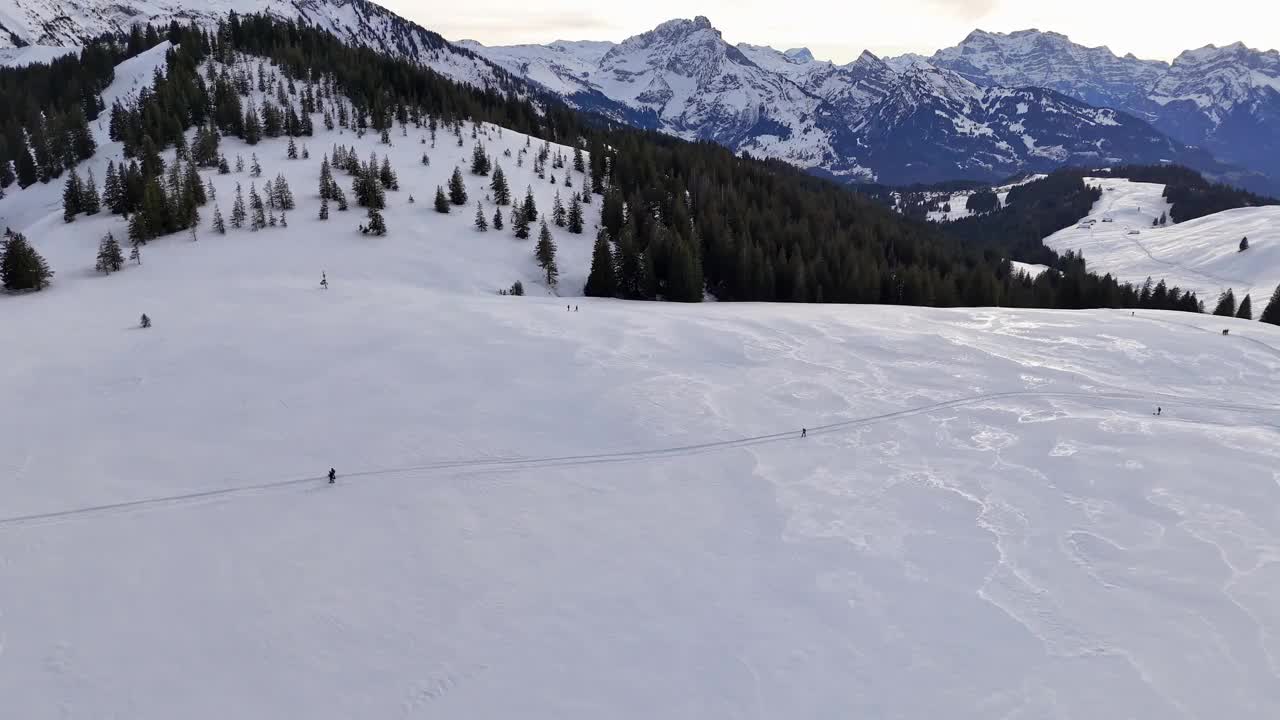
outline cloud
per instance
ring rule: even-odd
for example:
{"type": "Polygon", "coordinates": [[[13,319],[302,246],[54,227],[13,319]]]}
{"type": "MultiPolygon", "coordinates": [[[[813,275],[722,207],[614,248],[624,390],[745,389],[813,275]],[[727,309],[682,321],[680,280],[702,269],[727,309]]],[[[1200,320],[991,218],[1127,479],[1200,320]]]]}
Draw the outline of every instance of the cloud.
{"type": "Polygon", "coordinates": [[[999,3],[999,0],[923,0],[923,4],[928,8],[943,12],[961,21],[973,21],[983,18],[992,12],[999,3]]]}

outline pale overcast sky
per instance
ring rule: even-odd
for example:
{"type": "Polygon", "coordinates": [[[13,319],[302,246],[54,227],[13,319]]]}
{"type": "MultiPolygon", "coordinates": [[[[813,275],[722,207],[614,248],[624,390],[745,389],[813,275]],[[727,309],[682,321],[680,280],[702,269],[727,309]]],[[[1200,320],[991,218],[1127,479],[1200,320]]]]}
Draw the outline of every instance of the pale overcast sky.
{"type": "Polygon", "coordinates": [[[652,0],[621,2],[570,0],[374,0],[451,40],[473,39],[489,45],[549,42],[558,39],[622,40],[672,18],[706,15],[730,43],[768,44],[780,49],[803,46],[811,49],[818,58],[847,63],[866,49],[883,56],[914,52],[929,54],[939,48],[956,44],[975,27],[997,32],[1033,28],[1058,31],[1087,46],[1106,45],[1118,54],[1131,52],[1142,58],[1170,60],[1181,50],[1242,41],[1251,47],[1264,50],[1280,47],[1280,2],[1261,0],[1051,0],[884,0],[865,2],[829,0],[652,0]]]}

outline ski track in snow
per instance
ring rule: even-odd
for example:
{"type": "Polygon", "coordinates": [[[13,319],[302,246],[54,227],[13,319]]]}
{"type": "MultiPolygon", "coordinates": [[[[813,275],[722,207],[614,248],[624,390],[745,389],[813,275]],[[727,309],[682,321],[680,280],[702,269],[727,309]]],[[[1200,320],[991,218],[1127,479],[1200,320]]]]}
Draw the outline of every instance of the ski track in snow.
{"type": "MultiPolygon", "coordinates": [[[[551,718],[907,717],[1272,718],[1280,714],[1280,473],[1280,329],[1232,319],[1176,314],[814,305],[626,303],[578,297],[594,237],[557,230],[562,286],[542,285],[529,241],[471,229],[472,204],[443,216],[430,210],[435,187],[470,156],[469,126],[461,148],[442,130],[435,149],[394,131],[392,148],[334,131],[306,140],[312,159],[287,162],[281,139],[250,147],[224,139],[227,155],[258,153],[267,179],[284,172],[299,203],[286,228],[158,239],[144,247],[144,263],[107,278],[91,272],[97,238],[124,225],[106,215],[62,223],[57,182],[0,199],[0,221],[24,229],[59,274],[46,292],[0,298],[4,361],[0,383],[0,716],[20,718],[551,718]],[[391,155],[403,189],[388,196],[388,238],[361,237],[358,210],[316,220],[319,157],[335,142],[391,155]],[[494,294],[519,278],[530,292],[524,299],[494,294]],[[144,310],[156,321],[146,332],[131,326],[144,310]],[[321,478],[330,465],[341,475],[332,489],[321,478]]],[[[530,185],[546,210],[554,189],[501,153],[524,147],[523,135],[481,128],[518,196],[530,185]]],[[[148,55],[119,71],[111,93],[133,92],[159,59],[148,55]]],[[[224,214],[247,175],[209,174],[224,214]]],[[[120,148],[102,138],[97,177],[120,148]]]]}

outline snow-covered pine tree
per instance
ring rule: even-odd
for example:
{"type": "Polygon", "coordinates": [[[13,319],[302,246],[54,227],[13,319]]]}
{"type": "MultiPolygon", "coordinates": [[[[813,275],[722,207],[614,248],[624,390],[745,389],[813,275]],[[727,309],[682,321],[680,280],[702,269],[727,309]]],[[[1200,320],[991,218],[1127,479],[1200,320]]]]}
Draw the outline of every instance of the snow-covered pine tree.
{"type": "Polygon", "coordinates": [[[212,227],[215,232],[221,235],[226,235],[226,225],[219,206],[216,203],[212,223],[212,227]]]}
{"type": "Polygon", "coordinates": [[[246,209],[241,187],[237,182],[235,196],[231,218],[231,226],[236,229],[242,228],[246,218],[246,209]]]}
{"type": "Polygon", "coordinates": [[[0,282],[5,290],[12,292],[32,290],[40,290],[48,286],[53,273],[44,259],[30,244],[23,234],[10,230],[5,230],[3,246],[0,250],[0,282]]]}
{"type": "Polygon", "coordinates": [[[362,227],[362,232],[378,236],[384,236],[387,232],[387,228],[382,213],[378,208],[370,207],[368,210],[368,225],[362,227]]]}
{"type": "Polygon", "coordinates": [[[1280,284],[1274,291],[1267,305],[1264,309],[1260,317],[1260,321],[1266,323],[1274,325],[1280,325],[1280,284]]]}
{"type": "Polygon", "coordinates": [[[564,227],[567,220],[567,214],[564,206],[558,191],[554,194],[552,214],[553,223],[558,227],[564,227]]]}
{"type": "Polygon", "coordinates": [[[267,227],[267,221],[264,204],[256,189],[255,185],[251,183],[251,187],[249,199],[250,208],[252,212],[251,227],[251,231],[257,231],[267,227]]]}
{"type": "Polygon", "coordinates": [[[527,222],[530,223],[537,221],[538,217],[538,212],[534,198],[530,187],[527,188],[526,196],[523,202],[522,209],[523,214],[527,222]]]}
{"type": "Polygon", "coordinates": [[[106,274],[120,270],[124,262],[124,258],[121,247],[110,232],[100,240],[96,258],[95,269],[106,274]]]}
{"type": "Polygon", "coordinates": [[[474,226],[482,232],[486,232],[488,229],[488,223],[484,213],[483,207],[481,202],[477,200],[477,207],[474,219],[474,226]]]}
{"type": "Polygon", "coordinates": [[[492,223],[493,228],[496,230],[500,230],[504,229],[502,210],[497,208],[494,213],[492,223]]]}
{"type": "Polygon", "coordinates": [[[101,199],[96,184],[96,180],[92,167],[87,170],[87,176],[82,186],[81,210],[88,215],[95,215],[101,210],[101,199]]]}
{"type": "Polygon", "coordinates": [[[63,218],[66,223],[74,221],[75,217],[81,210],[82,192],[81,181],[74,167],[65,181],[63,195],[63,218]]]}
{"type": "Polygon", "coordinates": [[[490,187],[494,201],[498,206],[505,206],[511,203],[511,195],[505,174],[500,166],[495,165],[493,169],[490,187]]]}
{"type": "Polygon", "coordinates": [[[251,176],[256,178],[262,176],[262,168],[255,152],[252,156],[250,168],[250,172],[251,176]]]}
{"type": "Polygon", "coordinates": [[[549,287],[555,288],[558,282],[558,268],[556,262],[556,247],[545,221],[541,225],[535,251],[535,256],[544,273],[545,280],[549,287]]]}
{"type": "Polygon", "coordinates": [[[467,203],[468,196],[461,172],[456,166],[448,183],[449,195],[449,199],[452,204],[461,206],[467,203]]]}
{"type": "Polygon", "coordinates": [[[329,214],[328,197],[321,198],[322,199],[318,217],[321,220],[326,220],[329,218],[329,214]]]}
{"type": "Polygon", "coordinates": [[[298,149],[293,137],[288,138],[287,153],[287,159],[294,160],[298,159],[298,149]]]}
{"type": "Polygon", "coordinates": [[[568,212],[567,223],[570,232],[576,234],[581,234],[583,231],[583,222],[584,220],[582,206],[578,196],[576,193],[572,195],[568,212]]]}
{"type": "Polygon", "coordinates": [[[437,189],[434,201],[434,207],[436,212],[446,214],[450,212],[450,204],[442,186],[437,186],[437,189]]]}

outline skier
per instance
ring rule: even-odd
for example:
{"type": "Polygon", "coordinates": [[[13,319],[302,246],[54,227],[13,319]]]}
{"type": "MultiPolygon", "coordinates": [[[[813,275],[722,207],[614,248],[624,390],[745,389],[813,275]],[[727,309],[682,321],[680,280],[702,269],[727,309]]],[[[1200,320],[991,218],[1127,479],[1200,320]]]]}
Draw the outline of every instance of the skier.
{"type": "Polygon", "coordinates": [[[576,304],[574,307],[574,312],[579,312],[578,307],[576,304]]]}
{"type": "Polygon", "coordinates": [[[322,279],[320,284],[322,288],[327,290],[328,286],[327,277],[324,271],[322,271],[322,279]]]}
{"type": "Polygon", "coordinates": [[[336,479],[336,470],[333,468],[331,468],[328,473],[328,480],[329,484],[334,484],[336,479]]]}
{"type": "Polygon", "coordinates": [[[140,322],[140,326],[143,328],[147,328],[151,327],[151,320],[145,313],[141,315],[140,322]]]}
{"type": "Polygon", "coordinates": [[[807,436],[807,428],[802,428],[801,438],[806,438],[807,436]]]}
{"type": "Polygon", "coordinates": [[[1157,409],[1156,416],[1161,416],[1162,414],[1162,408],[1158,406],[1157,409]]]}

